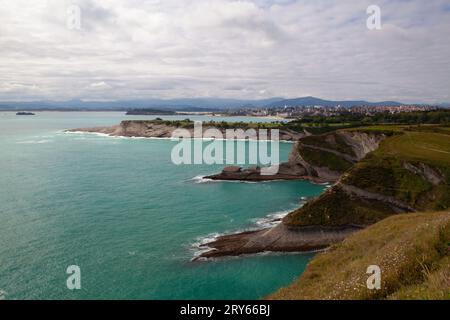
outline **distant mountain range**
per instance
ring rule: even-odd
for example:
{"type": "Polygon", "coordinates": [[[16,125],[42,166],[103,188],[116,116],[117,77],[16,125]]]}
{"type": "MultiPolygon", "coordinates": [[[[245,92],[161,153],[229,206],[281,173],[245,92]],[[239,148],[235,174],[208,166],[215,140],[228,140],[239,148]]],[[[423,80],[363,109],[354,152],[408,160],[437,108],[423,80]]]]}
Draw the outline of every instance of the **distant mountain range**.
{"type": "Polygon", "coordinates": [[[392,101],[370,102],[361,100],[349,101],[341,101],[325,100],[318,98],[313,97],[306,97],[291,99],[285,99],[280,101],[276,101],[270,104],[269,103],[269,107],[297,106],[313,106],[317,105],[330,107],[339,105],[343,107],[349,107],[363,105],[374,106],[378,106],[387,105],[396,106],[403,105],[403,103],[392,101]]]}
{"type": "Polygon", "coordinates": [[[88,110],[122,110],[150,108],[183,111],[214,111],[226,109],[232,109],[244,107],[263,107],[275,102],[283,100],[283,98],[275,98],[260,100],[246,100],[232,99],[210,98],[191,98],[189,99],[172,99],[168,100],[158,99],[134,100],[110,101],[84,101],[80,100],[58,101],[43,101],[21,102],[0,102],[0,110],[41,109],[88,110]]]}
{"type": "MultiPolygon", "coordinates": [[[[393,101],[371,102],[359,100],[351,101],[340,101],[326,100],[314,97],[306,97],[291,99],[287,99],[276,97],[270,99],[254,100],[224,99],[218,98],[207,98],[173,99],[168,100],[158,99],[136,100],[110,101],[84,101],[80,100],[58,101],[9,102],[0,102],[0,110],[114,110],[121,111],[133,109],[155,108],[163,110],[192,111],[215,111],[229,109],[260,107],[308,106],[312,106],[316,105],[327,106],[333,106],[340,105],[343,107],[350,107],[358,105],[380,106],[381,105],[402,105],[403,103],[393,101]]],[[[450,103],[446,103],[438,105],[444,107],[449,107],[450,103]]]]}

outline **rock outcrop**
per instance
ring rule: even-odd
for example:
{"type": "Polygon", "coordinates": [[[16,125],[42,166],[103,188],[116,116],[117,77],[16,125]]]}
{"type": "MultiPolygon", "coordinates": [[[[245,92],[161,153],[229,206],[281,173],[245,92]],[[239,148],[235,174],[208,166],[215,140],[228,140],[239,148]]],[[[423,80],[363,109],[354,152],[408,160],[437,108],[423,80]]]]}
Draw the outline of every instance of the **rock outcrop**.
{"type": "Polygon", "coordinates": [[[332,183],[338,181],[344,171],[363,158],[369,153],[377,149],[379,145],[386,137],[384,134],[371,134],[354,131],[348,131],[342,130],[318,136],[307,135],[296,142],[289,156],[288,162],[280,164],[277,173],[270,175],[263,175],[260,168],[241,169],[237,172],[229,173],[226,169],[222,172],[218,174],[206,177],[215,180],[269,181],[274,180],[307,180],[319,183],[329,182],[332,183]]]}
{"type": "MultiPolygon", "coordinates": [[[[217,129],[223,138],[227,138],[227,130],[235,130],[232,139],[259,139],[259,138],[272,140],[271,130],[263,130],[258,128],[254,129],[255,136],[249,135],[248,130],[243,123],[241,129],[237,123],[237,128],[227,128],[221,127],[221,123],[211,123],[203,126],[199,136],[195,130],[193,122],[181,121],[182,125],[177,125],[177,121],[140,120],[130,120],[128,121],[123,121],[118,125],[106,127],[82,128],[68,130],[68,132],[81,132],[106,134],[112,136],[134,137],[157,138],[167,138],[178,137],[176,130],[180,129],[189,134],[189,137],[196,138],[202,138],[206,136],[208,139],[207,131],[211,129],[217,129]]],[[[306,132],[298,132],[288,129],[279,129],[279,139],[282,141],[296,141],[308,135],[306,132]]]]}
{"type": "Polygon", "coordinates": [[[276,174],[264,174],[261,167],[244,168],[240,167],[226,167],[221,173],[205,177],[206,179],[228,181],[250,181],[254,182],[261,181],[292,180],[309,180],[318,183],[326,182],[329,180],[321,180],[320,178],[307,176],[307,173],[304,167],[298,164],[283,163],[278,166],[276,174]]]}
{"type": "Polygon", "coordinates": [[[319,197],[307,202],[303,207],[292,212],[283,219],[281,224],[271,229],[224,236],[206,245],[212,249],[201,256],[205,258],[253,253],[265,251],[309,251],[324,248],[341,241],[353,232],[371,225],[396,214],[430,210],[444,210],[450,208],[450,157],[443,156],[443,152],[435,147],[430,152],[429,144],[431,140],[445,150],[450,149],[450,140],[445,136],[406,132],[388,136],[381,132],[370,133],[353,131],[343,131],[319,136],[303,137],[296,145],[285,167],[288,173],[291,166],[296,165],[299,175],[332,180],[337,179],[336,183],[319,197]],[[350,168],[343,173],[347,162],[350,168]]]}
{"type": "Polygon", "coordinates": [[[214,258],[226,256],[234,256],[264,252],[292,252],[313,251],[325,249],[332,244],[340,242],[352,233],[361,229],[359,226],[326,227],[314,226],[298,228],[291,228],[281,223],[275,227],[261,230],[223,236],[212,242],[203,246],[213,249],[201,255],[198,259],[205,258],[214,258]]]}
{"type": "Polygon", "coordinates": [[[433,185],[436,186],[444,182],[445,182],[445,178],[439,170],[437,170],[423,163],[421,163],[416,166],[413,164],[406,162],[404,164],[405,169],[406,169],[414,174],[417,174],[433,185]]]}
{"type": "Polygon", "coordinates": [[[97,133],[106,134],[112,136],[134,137],[159,138],[170,138],[177,127],[164,124],[159,124],[155,122],[139,121],[122,121],[121,124],[113,126],[105,127],[81,128],[68,130],[68,132],[78,132],[97,133]]]}

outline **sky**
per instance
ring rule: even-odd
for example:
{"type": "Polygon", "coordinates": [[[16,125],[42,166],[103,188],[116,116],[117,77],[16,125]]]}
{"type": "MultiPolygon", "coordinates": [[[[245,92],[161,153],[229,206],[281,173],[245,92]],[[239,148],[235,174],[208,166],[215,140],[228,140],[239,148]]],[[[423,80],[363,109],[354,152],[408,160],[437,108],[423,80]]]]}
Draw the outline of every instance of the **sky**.
{"type": "Polygon", "coordinates": [[[427,103],[450,102],[450,0],[252,0],[108,0],[0,0],[0,101],[62,100],[79,99],[90,101],[103,101],[132,99],[213,97],[247,99],[263,99],[273,97],[289,98],[307,96],[339,100],[363,99],[371,101],[390,100],[427,103]],[[381,30],[368,30],[366,23],[369,16],[366,11],[368,5],[377,5],[381,11],[381,30]]]}

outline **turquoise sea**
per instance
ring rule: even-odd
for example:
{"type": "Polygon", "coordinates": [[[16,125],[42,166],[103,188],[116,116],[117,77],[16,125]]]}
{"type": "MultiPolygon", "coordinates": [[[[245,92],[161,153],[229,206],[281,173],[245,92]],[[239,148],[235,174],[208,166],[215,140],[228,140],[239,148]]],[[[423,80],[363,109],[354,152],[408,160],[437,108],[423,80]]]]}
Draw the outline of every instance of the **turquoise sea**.
{"type": "MultiPolygon", "coordinates": [[[[239,231],[265,225],[269,217],[276,216],[300,206],[302,199],[320,194],[325,187],[301,181],[258,183],[205,182],[199,177],[220,171],[224,166],[194,165],[177,166],[171,163],[170,153],[176,142],[167,140],[116,138],[85,134],[65,134],[64,129],[118,124],[122,119],[148,119],[152,117],[127,117],[121,112],[38,112],[36,116],[17,116],[13,113],[0,111],[0,299],[255,299],[260,298],[291,282],[301,274],[312,254],[268,254],[194,262],[190,260],[199,252],[198,244],[218,234],[239,231]],[[69,291],[66,286],[66,268],[72,264],[81,267],[81,290],[69,291]]],[[[284,143],[280,145],[281,159],[286,160],[292,144],[284,143]]],[[[269,121],[265,119],[246,118],[231,118],[230,121],[269,121]]],[[[192,120],[211,120],[203,116],[190,116],[192,120]]]]}

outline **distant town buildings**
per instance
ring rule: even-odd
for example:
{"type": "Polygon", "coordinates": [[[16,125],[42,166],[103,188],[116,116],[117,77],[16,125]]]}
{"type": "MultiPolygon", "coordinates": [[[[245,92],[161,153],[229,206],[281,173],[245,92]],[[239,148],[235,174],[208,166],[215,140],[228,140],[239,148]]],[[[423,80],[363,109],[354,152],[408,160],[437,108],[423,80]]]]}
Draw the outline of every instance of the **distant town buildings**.
{"type": "Polygon", "coordinates": [[[393,105],[371,106],[365,105],[349,107],[343,107],[339,105],[333,106],[325,106],[316,105],[312,106],[290,106],[267,108],[245,108],[229,111],[229,114],[237,116],[246,116],[265,117],[270,116],[284,118],[300,118],[308,116],[323,116],[328,117],[346,114],[353,114],[370,116],[379,113],[390,113],[392,114],[406,112],[431,111],[439,109],[438,107],[425,105],[393,105]]]}

